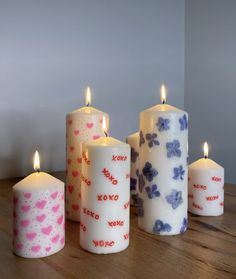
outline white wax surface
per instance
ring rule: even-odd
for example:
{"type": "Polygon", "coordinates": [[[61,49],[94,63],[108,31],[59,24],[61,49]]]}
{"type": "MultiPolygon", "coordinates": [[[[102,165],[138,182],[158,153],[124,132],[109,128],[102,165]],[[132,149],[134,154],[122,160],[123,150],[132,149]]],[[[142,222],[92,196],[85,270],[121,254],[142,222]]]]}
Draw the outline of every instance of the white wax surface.
{"type": "Polygon", "coordinates": [[[203,216],[218,216],[223,214],[224,210],[224,168],[212,160],[208,159],[202,158],[189,165],[188,199],[189,203],[188,208],[191,213],[203,216]]]}
{"type": "Polygon", "coordinates": [[[138,193],[137,190],[138,186],[139,170],[139,132],[135,132],[137,133],[132,134],[127,137],[127,142],[131,147],[131,163],[130,182],[130,191],[131,197],[130,201],[131,205],[136,205],[137,201],[137,197],[138,193]]]}
{"type": "Polygon", "coordinates": [[[108,115],[94,108],[89,106],[78,109],[67,114],[66,121],[66,159],[67,166],[66,187],[66,214],[68,219],[75,221],[79,221],[80,217],[80,207],[81,185],[81,181],[80,174],[81,176],[82,158],[82,143],[87,141],[96,139],[104,135],[102,127],[102,119],[104,115],[108,122],[108,115]]]}
{"type": "Polygon", "coordinates": [[[140,113],[140,132],[139,165],[139,173],[138,202],[138,223],[140,228],[150,233],[165,235],[173,235],[183,233],[187,227],[187,153],[188,131],[188,115],[186,112],[166,104],[159,104],[140,113]],[[175,176],[175,169],[182,174],[175,176]]]}
{"type": "Polygon", "coordinates": [[[63,248],[65,243],[64,214],[64,184],[63,182],[44,172],[31,174],[16,184],[13,188],[13,247],[14,253],[22,257],[31,258],[39,258],[51,255],[57,252],[63,248]]]}
{"type": "Polygon", "coordinates": [[[82,248],[88,251],[99,254],[115,253],[123,250],[127,248],[129,244],[129,206],[130,192],[129,187],[130,165],[130,146],[111,137],[97,139],[83,144],[83,151],[87,159],[83,158],[82,173],[84,178],[81,187],[81,215],[80,238],[80,244],[82,248]]]}

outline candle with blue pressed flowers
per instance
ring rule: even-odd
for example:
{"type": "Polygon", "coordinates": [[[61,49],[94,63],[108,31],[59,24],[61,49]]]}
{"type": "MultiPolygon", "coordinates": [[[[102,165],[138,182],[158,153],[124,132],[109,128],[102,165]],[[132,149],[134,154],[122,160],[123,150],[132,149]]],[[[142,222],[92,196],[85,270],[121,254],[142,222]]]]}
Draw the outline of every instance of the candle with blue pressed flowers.
{"type": "Polygon", "coordinates": [[[139,169],[139,133],[137,132],[132,134],[127,137],[127,142],[131,147],[131,162],[130,181],[130,198],[131,196],[130,204],[136,206],[137,202],[137,196],[138,198],[137,189],[138,185],[139,169]]]}
{"type": "Polygon", "coordinates": [[[166,90],[164,84],[161,87],[161,97],[162,103],[147,109],[140,113],[140,136],[139,159],[139,182],[137,203],[138,209],[138,221],[139,227],[145,231],[153,234],[168,235],[175,235],[185,232],[187,228],[187,155],[188,135],[188,114],[184,111],[172,106],[166,104],[166,90]]]}
{"type": "Polygon", "coordinates": [[[189,190],[188,198],[189,204],[188,208],[191,213],[203,216],[218,216],[223,214],[224,210],[224,168],[212,160],[208,158],[208,145],[205,141],[204,148],[204,157],[196,161],[189,165],[188,192],[189,190]]]}

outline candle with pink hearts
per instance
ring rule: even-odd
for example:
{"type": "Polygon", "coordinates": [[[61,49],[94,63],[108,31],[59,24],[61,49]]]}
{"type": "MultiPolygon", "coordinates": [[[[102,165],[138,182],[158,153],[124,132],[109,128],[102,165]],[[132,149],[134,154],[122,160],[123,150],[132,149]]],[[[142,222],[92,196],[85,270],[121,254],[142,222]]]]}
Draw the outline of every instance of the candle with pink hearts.
{"type": "Polygon", "coordinates": [[[89,86],[86,91],[85,100],[85,107],[78,109],[67,114],[66,121],[66,162],[67,166],[66,183],[66,215],[68,219],[75,221],[80,221],[81,185],[81,177],[82,159],[83,155],[82,150],[82,143],[83,143],[89,140],[95,140],[99,138],[104,135],[102,128],[102,119],[104,115],[108,122],[108,115],[105,113],[94,108],[90,106],[91,104],[91,92],[89,86]]]}
{"type": "Polygon", "coordinates": [[[64,204],[64,183],[52,176],[44,172],[40,172],[39,157],[36,150],[34,167],[36,171],[17,183],[13,188],[13,250],[16,255],[27,258],[39,258],[51,255],[59,251],[64,247],[65,239],[64,204]]]}

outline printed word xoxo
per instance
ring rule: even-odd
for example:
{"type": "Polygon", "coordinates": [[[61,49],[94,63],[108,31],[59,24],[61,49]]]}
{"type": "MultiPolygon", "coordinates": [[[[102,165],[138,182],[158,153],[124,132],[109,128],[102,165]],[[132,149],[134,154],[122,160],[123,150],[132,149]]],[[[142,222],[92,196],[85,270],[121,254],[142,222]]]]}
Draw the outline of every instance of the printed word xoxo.
{"type": "Polygon", "coordinates": [[[208,201],[211,201],[219,199],[219,196],[217,195],[215,196],[210,196],[206,197],[207,202],[208,201]]]}
{"type": "Polygon", "coordinates": [[[98,215],[100,214],[97,214],[94,212],[88,209],[84,208],[83,209],[84,214],[87,214],[85,215],[90,216],[94,219],[98,220],[100,216],[98,215]]]}
{"type": "Polygon", "coordinates": [[[122,226],[124,226],[124,221],[118,220],[114,221],[108,221],[108,225],[111,227],[122,226]]]}
{"type": "Polygon", "coordinates": [[[124,240],[128,240],[129,238],[129,233],[128,233],[123,236],[124,238],[124,240]]]}
{"type": "Polygon", "coordinates": [[[101,195],[97,195],[97,200],[100,201],[108,201],[106,200],[111,201],[117,201],[119,199],[119,195],[108,195],[104,194],[104,196],[102,193],[101,195]]]}
{"type": "Polygon", "coordinates": [[[205,185],[193,184],[193,188],[197,189],[206,190],[207,188],[207,186],[205,185]]]}
{"type": "Polygon", "coordinates": [[[93,242],[96,248],[97,247],[110,247],[114,246],[115,242],[113,241],[107,241],[99,240],[101,241],[95,240],[93,240],[93,242]]]}
{"type": "Polygon", "coordinates": [[[90,161],[87,157],[85,153],[83,151],[82,153],[82,157],[87,165],[90,165],[91,162],[90,161]]]}
{"type": "Polygon", "coordinates": [[[193,194],[188,194],[188,198],[194,199],[193,198],[193,194]]]}
{"type": "Polygon", "coordinates": [[[129,207],[130,202],[129,201],[124,204],[124,209],[130,208],[129,207]]]}
{"type": "Polygon", "coordinates": [[[112,155],[112,161],[126,161],[127,160],[127,156],[118,155],[116,156],[117,155],[112,155]]]}
{"type": "Polygon", "coordinates": [[[201,210],[203,210],[203,207],[193,202],[192,205],[194,208],[201,210]]]}
{"type": "Polygon", "coordinates": [[[212,181],[219,182],[222,180],[220,177],[213,176],[212,179],[212,181]]]}
{"type": "Polygon", "coordinates": [[[102,172],[107,179],[110,180],[113,185],[117,185],[118,181],[118,180],[113,177],[109,171],[105,168],[102,170],[102,172]]]}
{"type": "Polygon", "coordinates": [[[87,229],[85,225],[80,221],[80,227],[82,231],[86,232],[87,229]]]}
{"type": "Polygon", "coordinates": [[[84,177],[83,173],[82,175],[81,173],[81,180],[88,186],[92,185],[91,184],[91,182],[88,178],[84,177]]]}

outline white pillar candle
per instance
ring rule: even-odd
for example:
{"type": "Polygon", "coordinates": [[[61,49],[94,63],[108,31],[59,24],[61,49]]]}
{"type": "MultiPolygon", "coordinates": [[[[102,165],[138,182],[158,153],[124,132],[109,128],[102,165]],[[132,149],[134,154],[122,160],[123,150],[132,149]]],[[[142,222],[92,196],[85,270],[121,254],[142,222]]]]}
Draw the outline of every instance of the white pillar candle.
{"type": "MultiPolygon", "coordinates": [[[[159,104],[140,113],[140,138],[139,161],[139,185],[138,189],[139,193],[138,202],[138,221],[139,227],[145,231],[153,234],[172,235],[183,233],[187,227],[187,146],[188,136],[188,114],[184,111],[172,106],[165,104],[165,96],[162,96],[162,100],[163,104],[159,104]]],[[[161,94],[165,95],[165,89],[162,85],[161,94]]]]}
{"type": "Polygon", "coordinates": [[[206,142],[204,145],[204,158],[202,158],[189,165],[189,173],[188,190],[189,192],[188,197],[189,203],[188,207],[190,212],[194,214],[205,216],[218,216],[223,214],[224,210],[224,168],[212,160],[208,158],[208,146],[206,142]]]}
{"type": "Polygon", "coordinates": [[[86,104],[87,106],[68,113],[66,119],[66,156],[67,164],[66,187],[66,215],[68,219],[75,221],[80,221],[80,209],[81,187],[81,178],[82,156],[83,158],[82,149],[82,143],[90,140],[94,140],[104,135],[102,128],[102,118],[104,114],[108,118],[107,114],[92,107],[90,107],[91,99],[91,95],[90,90],[91,89],[87,88],[86,95],[86,104]]]}
{"type": "Polygon", "coordinates": [[[130,182],[130,193],[131,197],[130,201],[131,205],[136,205],[137,203],[137,199],[138,195],[137,190],[138,186],[139,168],[139,133],[137,132],[133,134],[132,134],[127,137],[127,142],[131,147],[131,163],[130,182]]]}
{"type": "Polygon", "coordinates": [[[130,165],[130,146],[111,137],[104,137],[97,140],[86,142],[83,146],[83,151],[85,155],[83,159],[82,170],[81,201],[80,243],[81,247],[86,250],[98,254],[105,254],[118,252],[127,248],[129,244],[129,221],[130,209],[129,205],[130,193],[129,187],[130,165]]]}
{"type": "Polygon", "coordinates": [[[64,202],[64,184],[63,182],[44,172],[36,172],[31,174],[13,186],[13,250],[16,255],[27,258],[39,258],[51,255],[61,250],[64,246],[65,241],[64,202]]]}

